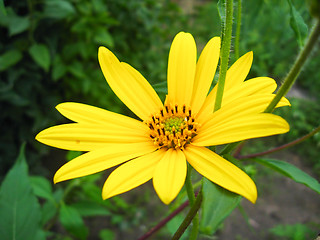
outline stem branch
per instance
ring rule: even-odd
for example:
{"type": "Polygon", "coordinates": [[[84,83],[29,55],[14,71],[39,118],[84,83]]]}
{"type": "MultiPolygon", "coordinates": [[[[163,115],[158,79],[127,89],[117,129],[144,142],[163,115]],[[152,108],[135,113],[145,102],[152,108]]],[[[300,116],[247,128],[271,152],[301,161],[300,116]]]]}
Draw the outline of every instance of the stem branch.
{"type": "Polygon", "coordinates": [[[261,156],[276,152],[293,146],[302,142],[316,134],[316,133],[320,131],[320,126],[319,126],[316,128],[311,132],[304,136],[293,141],[278,147],[271,149],[270,150],[258,153],[246,155],[244,156],[238,155],[237,158],[239,159],[252,158],[261,156]]]}
{"type": "Polygon", "coordinates": [[[320,35],[320,19],[317,19],[316,25],[313,28],[307,42],[300,53],[299,54],[294,64],[285,79],[283,84],[282,85],[279,89],[276,95],[269,105],[266,109],[265,112],[269,113],[272,112],[275,107],[281,99],[282,97],[286,95],[286,94],[292,86],[301,71],[302,68],[308,57],[309,57],[312,50],[315,45],[317,40],[320,35]]]}

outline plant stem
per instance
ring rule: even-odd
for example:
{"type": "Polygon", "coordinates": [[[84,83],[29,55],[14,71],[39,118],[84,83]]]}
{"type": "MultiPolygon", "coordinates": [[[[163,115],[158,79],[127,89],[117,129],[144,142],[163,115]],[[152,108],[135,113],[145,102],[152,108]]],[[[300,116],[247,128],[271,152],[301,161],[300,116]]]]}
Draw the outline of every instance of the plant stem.
{"type": "Polygon", "coordinates": [[[276,152],[293,146],[300,143],[313,136],[320,131],[320,126],[319,126],[316,128],[311,132],[304,136],[293,141],[278,147],[271,149],[270,150],[258,153],[246,155],[244,156],[238,155],[237,158],[239,159],[252,158],[261,156],[276,152]]]}
{"type": "MultiPolygon", "coordinates": [[[[145,240],[151,236],[159,230],[164,226],[173,218],[185,209],[189,204],[189,200],[187,200],[177,208],[168,216],[162,220],[155,226],[149,231],[139,238],[138,240],[145,240]]],[[[200,192],[196,192],[195,197],[197,197],[199,193],[200,192]]]]}
{"type": "Polygon", "coordinates": [[[221,152],[218,154],[221,155],[228,154],[230,152],[237,146],[238,146],[238,144],[242,143],[240,142],[233,142],[235,143],[231,143],[225,146],[221,152]]]}
{"type": "Polygon", "coordinates": [[[224,31],[223,33],[221,55],[221,63],[220,67],[218,85],[216,98],[215,102],[215,106],[214,110],[216,111],[221,108],[222,101],[224,89],[226,75],[228,66],[230,49],[231,43],[232,32],[233,4],[233,0],[226,0],[226,19],[224,31]]]}
{"type": "Polygon", "coordinates": [[[237,17],[236,24],[237,22],[236,30],[235,41],[234,45],[235,59],[237,60],[239,57],[239,44],[240,38],[241,24],[241,20],[242,4],[242,0],[237,0],[237,17]]]}
{"type": "Polygon", "coordinates": [[[265,112],[269,113],[272,112],[275,107],[281,99],[282,97],[286,95],[286,94],[292,86],[301,71],[302,68],[308,57],[309,57],[312,50],[315,45],[317,40],[320,35],[320,19],[317,19],[317,21],[315,25],[312,30],[307,42],[302,50],[299,54],[294,64],[285,79],[283,84],[282,85],[279,89],[276,95],[269,105],[266,109],[265,112]]]}
{"type": "Polygon", "coordinates": [[[154,227],[149,231],[138,239],[139,240],[145,240],[151,236],[159,230],[164,226],[174,217],[182,211],[189,205],[189,201],[187,200],[168,216],[162,220],[154,227]]]}
{"type": "MultiPolygon", "coordinates": [[[[289,90],[298,76],[301,70],[301,69],[309,56],[313,48],[316,44],[317,39],[320,35],[320,19],[317,19],[317,21],[315,25],[312,30],[307,42],[302,50],[299,54],[294,64],[285,79],[283,84],[279,89],[276,95],[264,112],[268,113],[272,112],[275,107],[281,99],[289,90]]],[[[220,155],[226,154],[232,151],[239,143],[230,143],[232,144],[228,144],[221,152],[220,155]]]]}
{"type": "MultiPolygon", "coordinates": [[[[192,183],[191,178],[192,167],[188,164],[187,174],[186,181],[186,189],[190,204],[191,208],[194,205],[195,201],[195,197],[192,183]]],[[[199,217],[197,213],[192,220],[193,224],[192,230],[190,234],[190,240],[194,240],[197,239],[198,233],[199,221],[199,217]]]]}
{"type": "Polygon", "coordinates": [[[197,213],[201,205],[202,199],[202,188],[201,188],[196,199],[195,198],[195,202],[191,209],[189,211],[186,217],[174,235],[172,239],[172,240],[176,240],[180,239],[180,238],[187,228],[191,222],[194,217],[197,213]]]}

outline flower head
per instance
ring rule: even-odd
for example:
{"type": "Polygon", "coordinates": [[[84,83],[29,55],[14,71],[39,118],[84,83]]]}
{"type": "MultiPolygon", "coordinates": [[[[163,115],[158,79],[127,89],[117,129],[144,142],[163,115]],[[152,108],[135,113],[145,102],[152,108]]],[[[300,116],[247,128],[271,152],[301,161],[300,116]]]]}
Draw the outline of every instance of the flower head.
{"type": "MultiPolygon", "coordinates": [[[[209,92],[219,59],[220,47],[220,38],[214,37],[206,45],[197,61],[196,46],[192,34],[181,32],[174,39],[169,53],[168,70],[168,94],[163,104],[152,87],[140,73],[128,64],[119,61],[113,53],[104,47],[100,47],[98,55],[101,68],[110,87],[126,106],[142,120],[138,120],[88,105],[77,103],[62,103],[57,106],[57,110],[66,117],[75,122],[52,127],[42,131],[35,137],[38,141],[51,146],[69,150],[88,151],[62,166],[54,176],[54,183],[95,173],[122,164],[110,174],[103,187],[102,194],[104,199],[130,190],[152,179],[155,190],[162,201],[168,204],[176,197],[184,184],[187,170],[187,162],[201,174],[213,182],[254,202],[257,196],[256,186],[249,176],[237,167],[217,154],[208,149],[207,146],[225,144],[252,138],[268,136],[287,132],[289,127],[286,121],[278,116],[263,112],[274,96],[276,84],[272,78],[261,77],[244,81],[250,69],[253,56],[252,52],[245,54],[231,66],[227,73],[222,105],[218,111],[214,111],[215,99],[217,88],[215,87],[209,92]]],[[[287,99],[283,98],[276,107],[290,105],[287,99]]]]}

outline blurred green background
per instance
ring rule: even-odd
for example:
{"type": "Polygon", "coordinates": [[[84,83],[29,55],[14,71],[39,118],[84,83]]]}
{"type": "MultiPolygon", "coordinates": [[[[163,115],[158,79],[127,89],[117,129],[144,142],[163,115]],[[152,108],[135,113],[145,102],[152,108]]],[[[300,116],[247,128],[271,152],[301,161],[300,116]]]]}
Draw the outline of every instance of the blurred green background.
{"type": "MultiPolygon", "coordinates": [[[[44,176],[51,180],[54,172],[65,162],[66,151],[54,150],[35,141],[34,137],[39,131],[59,123],[68,122],[54,108],[58,103],[72,101],[89,104],[134,117],[132,113],[118,100],[105,81],[100,69],[97,58],[98,46],[106,46],[122,61],[129,63],[142,73],[161,95],[165,94],[166,71],[169,48],[173,37],[180,31],[187,31],[193,34],[200,52],[205,43],[212,37],[220,35],[220,20],[216,1],[193,0],[183,1],[155,0],[43,0],[11,1],[4,1],[6,12],[0,11],[0,121],[1,128],[0,143],[0,182],[14,163],[22,143],[26,143],[26,156],[31,173],[44,176]]],[[[240,55],[250,51],[254,51],[254,61],[249,77],[264,76],[273,77],[279,84],[285,76],[304,42],[313,23],[305,0],[295,0],[291,6],[287,0],[243,0],[243,15],[240,42],[240,55]],[[301,35],[297,35],[290,23],[293,11],[297,11],[303,23],[301,35]]],[[[282,135],[265,142],[254,141],[243,150],[250,153],[288,142],[306,134],[319,124],[320,114],[319,96],[320,88],[320,55],[318,50],[304,68],[295,87],[295,97],[290,97],[293,106],[276,112],[288,120],[292,128],[288,134],[282,135]]],[[[293,150],[296,155],[303,156],[304,163],[311,168],[314,174],[320,175],[319,149],[320,145],[320,134],[316,135],[293,150]]],[[[130,212],[130,208],[119,200],[120,208],[130,212]]],[[[235,61],[232,50],[231,55],[231,64],[235,61]]]]}

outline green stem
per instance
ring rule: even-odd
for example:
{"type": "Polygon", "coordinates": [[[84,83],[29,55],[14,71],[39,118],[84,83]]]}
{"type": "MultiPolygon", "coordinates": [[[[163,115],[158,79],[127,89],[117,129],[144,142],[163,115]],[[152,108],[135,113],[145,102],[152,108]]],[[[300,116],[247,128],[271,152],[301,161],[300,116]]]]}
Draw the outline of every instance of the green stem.
{"type": "Polygon", "coordinates": [[[186,217],[174,235],[172,239],[173,240],[178,240],[183,234],[191,222],[194,218],[198,211],[201,205],[202,199],[202,188],[201,188],[196,199],[195,198],[195,202],[192,207],[189,211],[186,217]]]}
{"type": "Polygon", "coordinates": [[[275,107],[281,99],[282,97],[286,95],[286,94],[292,86],[301,71],[302,68],[308,57],[309,57],[312,50],[315,45],[317,40],[320,35],[320,19],[317,19],[317,23],[316,24],[313,28],[310,35],[308,40],[304,47],[299,54],[294,64],[285,79],[283,84],[282,85],[279,89],[276,95],[272,101],[266,109],[265,112],[269,113],[272,112],[275,107]]]}
{"type": "Polygon", "coordinates": [[[235,41],[234,45],[235,59],[237,60],[239,57],[239,44],[240,38],[241,24],[241,20],[242,4],[242,0],[237,0],[237,17],[236,24],[237,22],[236,30],[235,41]]]}
{"type": "Polygon", "coordinates": [[[233,0],[226,0],[226,19],[224,31],[223,33],[221,53],[221,63],[220,67],[218,84],[214,110],[216,111],[221,108],[222,101],[224,89],[226,75],[228,66],[230,49],[231,44],[232,32],[233,9],[233,0]]]}
{"type": "Polygon", "coordinates": [[[262,152],[248,155],[244,156],[237,156],[238,159],[252,158],[261,156],[273,153],[287,148],[291,147],[304,141],[313,136],[320,131],[320,126],[319,126],[316,128],[311,132],[304,136],[293,141],[278,147],[276,147],[267,151],[262,152]]]}
{"type": "MultiPolygon", "coordinates": [[[[192,167],[188,164],[188,167],[186,181],[186,188],[190,204],[190,206],[193,206],[195,202],[195,197],[192,183],[191,178],[192,167]]],[[[197,239],[198,233],[199,221],[199,217],[197,213],[192,220],[193,224],[192,230],[190,236],[189,240],[193,240],[197,239]]]]}

